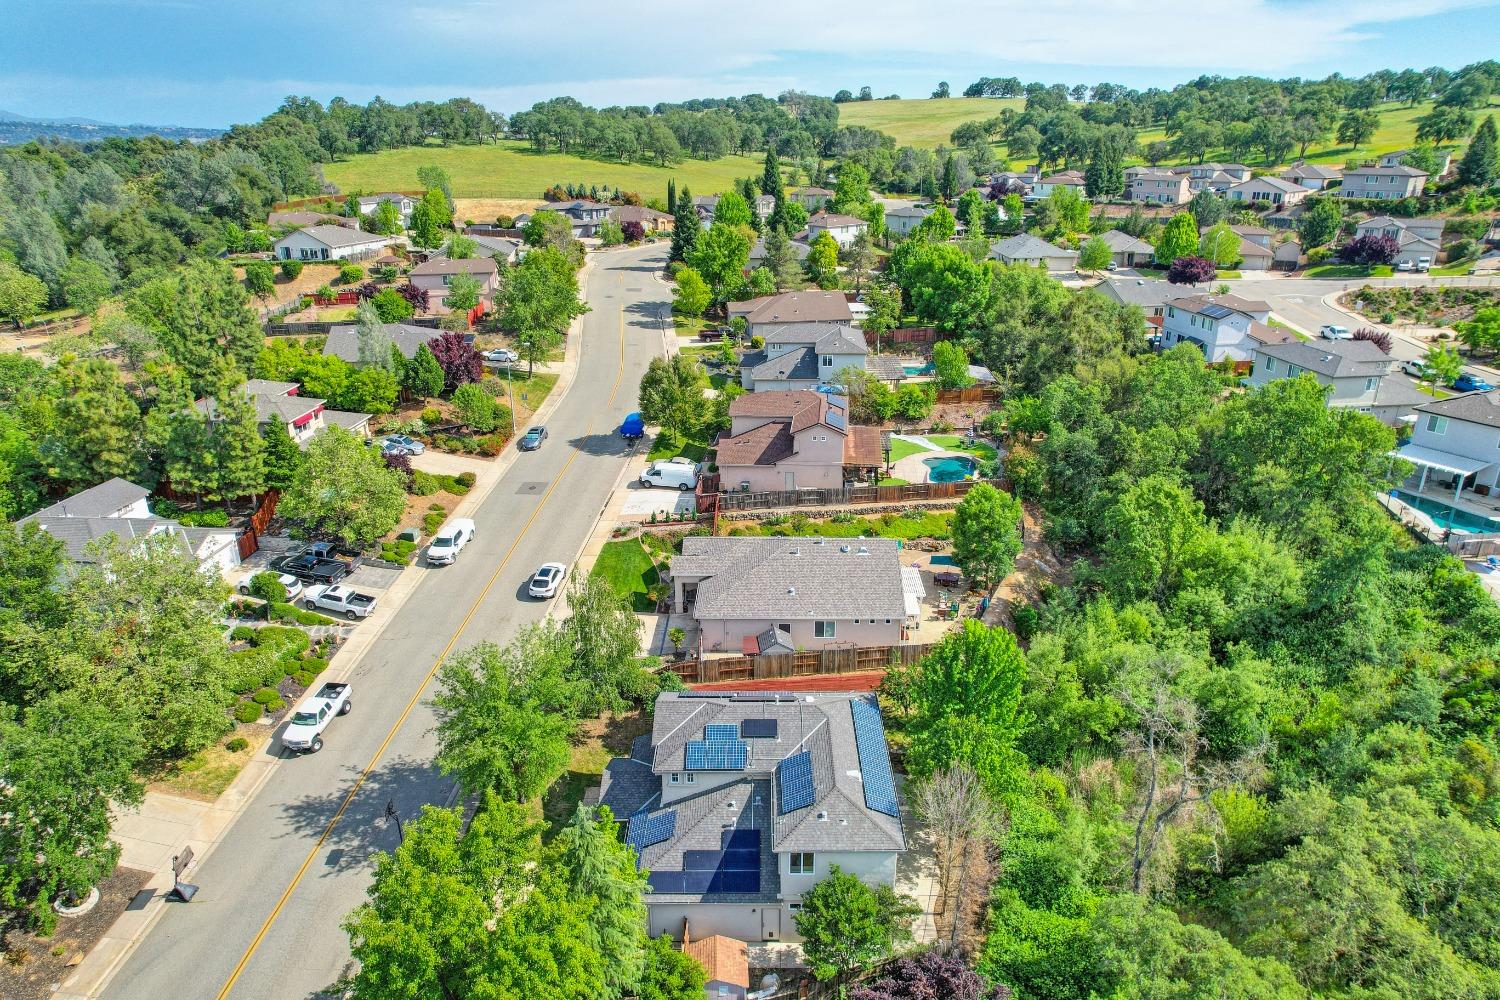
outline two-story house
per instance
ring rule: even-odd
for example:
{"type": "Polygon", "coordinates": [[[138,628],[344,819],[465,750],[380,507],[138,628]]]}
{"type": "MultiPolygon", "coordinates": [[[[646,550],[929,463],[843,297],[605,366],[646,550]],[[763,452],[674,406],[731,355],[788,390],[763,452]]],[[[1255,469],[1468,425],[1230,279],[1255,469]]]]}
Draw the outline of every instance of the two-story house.
{"type": "Polygon", "coordinates": [[[1085,181],[1082,171],[1067,170],[1038,178],[1031,186],[1030,191],[1024,196],[1026,201],[1038,201],[1049,197],[1054,190],[1065,188],[1071,189],[1081,196],[1085,195],[1085,181]]]}
{"type": "Polygon", "coordinates": [[[147,500],[150,490],[117,477],[78,493],[21,519],[18,524],[34,524],[61,542],[69,559],[77,564],[94,561],[91,543],[111,535],[126,541],[165,534],[170,536],[204,568],[226,573],[240,564],[236,528],[186,527],[175,520],[158,517],[149,510],[147,500]]]}
{"type": "Polygon", "coordinates": [[[1031,234],[1023,233],[1000,240],[992,245],[988,258],[1007,264],[1021,264],[1038,267],[1054,272],[1076,271],[1077,252],[1060,248],[1031,234]]]}
{"type": "Polygon", "coordinates": [[[392,242],[390,237],[366,232],[340,225],[317,224],[290,231],[273,243],[273,251],[277,259],[306,261],[364,260],[375,256],[392,242]]]}
{"type": "MultiPolygon", "coordinates": [[[[1411,151],[1407,149],[1400,149],[1383,154],[1377,162],[1378,167],[1392,167],[1406,164],[1411,151]]],[[[1441,177],[1449,170],[1452,160],[1452,152],[1447,150],[1433,150],[1432,154],[1434,162],[1433,176],[1441,177]]]]}
{"type": "Polygon", "coordinates": [[[751,392],[782,390],[810,390],[833,381],[841,370],[849,367],[865,370],[869,349],[862,335],[850,326],[830,323],[795,323],[770,326],[763,325],[758,335],[764,338],[764,348],[748,352],[741,359],[741,386],[751,392]]]}
{"type": "Polygon", "coordinates": [[[1166,281],[1142,278],[1108,278],[1088,288],[1118,303],[1138,306],[1142,311],[1149,326],[1158,331],[1163,324],[1167,303],[1181,297],[1182,287],[1166,281]]]}
{"type": "Polygon", "coordinates": [[[729,318],[743,317],[747,324],[746,335],[751,337],[764,334],[765,328],[798,323],[828,323],[846,326],[853,326],[853,315],[848,301],[841,292],[809,290],[782,293],[731,303],[727,306],[729,318]]]}
{"type": "Polygon", "coordinates": [[[632,221],[640,225],[645,233],[671,231],[674,226],[674,218],[671,214],[643,206],[613,206],[608,216],[623,226],[632,221]]]}
{"type": "Polygon", "coordinates": [[[1399,164],[1390,166],[1365,167],[1350,169],[1345,172],[1339,193],[1340,197],[1354,199],[1396,200],[1422,194],[1428,175],[1425,171],[1399,164]]]}
{"type": "Polygon", "coordinates": [[[1189,341],[1202,350],[1209,362],[1232,361],[1249,361],[1259,345],[1288,342],[1295,339],[1291,333],[1269,326],[1270,308],[1266,302],[1245,299],[1233,294],[1219,295],[1198,294],[1168,301],[1163,321],[1162,345],[1165,349],[1189,341]]]}
{"type": "MultiPolygon", "coordinates": [[[[571,224],[574,238],[583,238],[595,236],[599,225],[610,217],[610,206],[586,200],[575,200],[564,202],[550,203],[542,206],[536,210],[553,212],[568,218],[571,224]]],[[[516,217],[515,223],[518,227],[526,224],[534,213],[528,213],[516,217]]]]}
{"type": "Polygon", "coordinates": [[[452,281],[456,275],[463,274],[475,280],[480,286],[479,299],[485,303],[492,302],[499,285],[499,267],[494,259],[482,256],[470,258],[454,259],[444,257],[436,257],[414,267],[409,274],[409,280],[412,285],[427,292],[429,309],[446,308],[446,301],[452,281]]]}
{"type": "Polygon", "coordinates": [[[1330,408],[1353,409],[1366,413],[1391,426],[1398,426],[1415,406],[1433,398],[1419,392],[1405,379],[1393,377],[1398,363],[1373,343],[1367,340],[1306,342],[1294,340],[1283,343],[1257,345],[1254,352],[1254,367],[1244,383],[1250,387],[1260,387],[1277,380],[1309,374],[1328,390],[1327,404],[1330,408]]]}
{"type": "Polygon", "coordinates": [[[1396,456],[1415,465],[1417,469],[1405,485],[1406,492],[1421,494],[1459,509],[1477,509],[1494,519],[1493,499],[1481,504],[1474,503],[1476,497],[1493,497],[1500,492],[1500,409],[1500,389],[1483,392],[1473,392],[1421,403],[1414,408],[1417,419],[1409,442],[1393,452],[1396,456]]]}
{"type": "Polygon", "coordinates": [[[791,199],[804,207],[811,213],[827,206],[833,199],[836,192],[830,189],[816,186],[810,186],[793,190],[789,195],[791,199]]]}
{"type": "MultiPolygon", "coordinates": [[[[1243,271],[1251,270],[1258,271],[1268,270],[1271,266],[1274,255],[1272,247],[1272,232],[1257,226],[1238,225],[1229,227],[1231,231],[1238,240],[1236,269],[1243,271]]],[[[1208,233],[1212,227],[1202,227],[1200,231],[1200,236],[1208,233]]]]}
{"type": "MultiPolygon", "coordinates": [[[[648,934],[680,937],[689,926],[693,939],[719,935],[751,942],[798,940],[795,921],[803,896],[837,867],[871,885],[894,885],[898,860],[907,846],[881,713],[874,695],[845,693],[685,692],[659,693],[654,705],[651,733],[636,739],[629,756],[610,761],[600,785],[600,799],[626,826],[625,835],[653,890],[645,896],[648,934]]],[[[839,593],[853,593],[861,581],[876,582],[870,556],[846,555],[850,576],[840,578],[839,593]]],[[[689,542],[779,542],[784,549],[812,540],[698,538],[689,542]]]]}
{"type": "Polygon", "coordinates": [[[717,442],[717,462],[723,489],[757,493],[806,489],[838,489],[849,479],[868,475],[883,462],[879,428],[854,426],[849,423],[846,397],[828,393],[795,389],[746,393],[729,404],[730,429],[717,442]]]}
{"type": "Polygon", "coordinates": [[[1191,200],[1192,194],[1189,185],[1189,175],[1171,170],[1141,169],[1127,175],[1125,198],[1130,201],[1166,204],[1181,204],[1191,200]]]}
{"type": "Polygon", "coordinates": [[[413,210],[420,197],[390,192],[358,197],[357,201],[359,210],[362,216],[373,216],[383,202],[389,202],[395,205],[399,213],[402,227],[408,227],[413,210]]]}
{"type": "Polygon", "coordinates": [[[934,210],[933,206],[916,204],[888,210],[885,215],[886,232],[893,237],[902,238],[911,234],[934,210]]]}
{"type": "Polygon", "coordinates": [[[1186,169],[1189,177],[1189,188],[1194,193],[1205,189],[1222,195],[1235,185],[1249,181],[1252,175],[1251,169],[1243,164],[1231,163],[1206,162],[1191,165],[1185,168],[1173,168],[1177,170],[1186,169]]]}
{"type": "Polygon", "coordinates": [[[1280,176],[1284,179],[1313,191],[1323,190],[1342,178],[1342,170],[1335,167],[1298,162],[1282,172],[1280,176]]]}
{"type": "Polygon", "coordinates": [[[1246,202],[1263,202],[1280,206],[1289,206],[1297,204],[1311,192],[1300,184],[1278,177],[1264,176],[1254,178],[1231,186],[1225,195],[1228,200],[1246,202]]]}
{"type": "Polygon", "coordinates": [[[854,242],[858,235],[868,229],[868,224],[865,220],[851,216],[820,211],[809,218],[807,224],[807,239],[809,243],[824,232],[828,233],[842,249],[854,242]]]}
{"type": "Polygon", "coordinates": [[[1427,258],[1429,264],[1437,262],[1441,247],[1441,241],[1447,220],[1443,218],[1417,218],[1405,219],[1388,216],[1377,216],[1355,224],[1355,238],[1371,235],[1382,235],[1396,239],[1398,251],[1393,263],[1414,265],[1422,258],[1427,258]]]}
{"type": "MultiPolygon", "coordinates": [[[[339,426],[360,436],[368,437],[370,414],[328,409],[324,400],[300,395],[300,383],[258,379],[246,380],[243,390],[255,404],[259,424],[263,426],[276,420],[285,425],[292,439],[304,448],[311,439],[328,426],[339,426]]],[[[196,407],[212,420],[218,416],[215,402],[211,397],[197,400],[196,407]]]]}

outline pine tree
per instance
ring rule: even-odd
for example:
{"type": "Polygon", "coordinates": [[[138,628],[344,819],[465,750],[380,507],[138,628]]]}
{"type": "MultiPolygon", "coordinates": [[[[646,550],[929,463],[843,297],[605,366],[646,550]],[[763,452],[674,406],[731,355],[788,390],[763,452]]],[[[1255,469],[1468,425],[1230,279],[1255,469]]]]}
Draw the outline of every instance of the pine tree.
{"type": "Polygon", "coordinates": [[[782,227],[774,227],[767,235],[764,242],[764,253],[763,266],[771,272],[778,292],[802,287],[802,270],[800,261],[791,247],[791,243],[782,227]]]}
{"type": "Polygon", "coordinates": [[[373,304],[367,299],[360,302],[356,311],[356,330],[358,354],[359,367],[377,367],[396,374],[392,366],[392,355],[393,341],[373,304]]]}
{"type": "Polygon", "coordinates": [[[231,502],[238,498],[257,495],[265,488],[267,476],[265,459],[266,445],[259,432],[256,406],[250,396],[244,392],[244,377],[232,367],[219,365],[212,381],[216,415],[212,433],[213,454],[217,465],[217,484],[210,497],[231,502]]]}
{"type": "Polygon", "coordinates": [[[783,209],[786,197],[774,140],[768,142],[761,184],[761,193],[772,196],[776,201],[773,212],[767,221],[767,230],[784,229],[786,221],[783,209]]]}
{"type": "Polygon", "coordinates": [[[1497,129],[1494,116],[1487,116],[1479,126],[1458,168],[1459,179],[1463,184],[1486,188],[1500,174],[1500,162],[1497,157],[1497,129]]]}
{"type": "Polygon", "coordinates": [[[599,823],[600,813],[608,810],[579,803],[569,824],[558,835],[563,864],[567,871],[572,893],[593,903],[588,908],[589,945],[598,952],[613,996],[632,992],[640,980],[645,960],[645,906],[643,896],[646,876],[637,870],[633,850],[618,839],[611,823],[599,823]]]}
{"type": "Polygon", "coordinates": [[[266,424],[262,434],[265,445],[263,460],[265,471],[265,484],[268,489],[286,490],[294,479],[303,459],[303,453],[291,436],[285,422],[274,420],[266,424]]]}
{"type": "Polygon", "coordinates": [[[208,417],[196,408],[193,392],[185,374],[179,368],[168,366],[156,373],[156,402],[145,421],[145,436],[160,466],[161,473],[178,492],[210,496],[216,492],[218,481],[208,417]]]}
{"type": "Polygon", "coordinates": [[[666,206],[666,210],[668,214],[675,214],[677,201],[675,179],[669,179],[667,187],[666,206]]]}
{"type": "Polygon", "coordinates": [[[674,228],[671,243],[670,261],[683,261],[693,248],[701,231],[701,224],[688,189],[684,187],[678,197],[677,206],[674,215],[674,228]]]}

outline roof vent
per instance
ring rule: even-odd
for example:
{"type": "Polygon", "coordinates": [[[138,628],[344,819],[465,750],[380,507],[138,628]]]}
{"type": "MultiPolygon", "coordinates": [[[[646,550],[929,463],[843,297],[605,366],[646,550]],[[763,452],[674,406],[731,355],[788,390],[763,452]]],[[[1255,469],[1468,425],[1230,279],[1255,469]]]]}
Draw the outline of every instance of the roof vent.
{"type": "Polygon", "coordinates": [[[846,544],[840,546],[840,551],[843,553],[850,553],[851,549],[850,545],[846,544]]]}
{"type": "Polygon", "coordinates": [[[726,807],[731,810],[736,809],[736,801],[731,799],[726,802],[726,807]]]}
{"type": "Polygon", "coordinates": [[[789,552],[790,555],[795,556],[800,555],[800,548],[792,548],[789,552]]]}
{"type": "Polygon", "coordinates": [[[789,596],[796,596],[796,587],[788,587],[787,592],[789,596]]]}
{"type": "Polygon", "coordinates": [[[828,815],[827,811],[819,810],[816,815],[817,820],[822,821],[828,821],[828,815]]]}
{"type": "Polygon", "coordinates": [[[869,555],[869,549],[865,546],[861,545],[858,550],[857,554],[862,556],[869,555]]]}

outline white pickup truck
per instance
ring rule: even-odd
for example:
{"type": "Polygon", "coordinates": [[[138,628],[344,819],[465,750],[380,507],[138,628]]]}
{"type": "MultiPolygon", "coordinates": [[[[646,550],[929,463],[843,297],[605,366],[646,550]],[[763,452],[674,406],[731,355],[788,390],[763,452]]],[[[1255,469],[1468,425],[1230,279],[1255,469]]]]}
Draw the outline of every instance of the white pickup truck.
{"type": "Polygon", "coordinates": [[[303,603],[308,610],[319,611],[326,611],[342,615],[350,620],[367,617],[376,607],[376,598],[370,595],[360,593],[348,587],[334,585],[332,586],[312,586],[305,591],[303,603]]]}
{"type": "Polygon", "coordinates": [[[299,752],[319,752],[323,746],[322,732],[334,717],[347,714],[352,708],[352,686],[347,682],[325,682],[315,694],[305,699],[298,705],[281,737],[283,748],[299,752]]]}

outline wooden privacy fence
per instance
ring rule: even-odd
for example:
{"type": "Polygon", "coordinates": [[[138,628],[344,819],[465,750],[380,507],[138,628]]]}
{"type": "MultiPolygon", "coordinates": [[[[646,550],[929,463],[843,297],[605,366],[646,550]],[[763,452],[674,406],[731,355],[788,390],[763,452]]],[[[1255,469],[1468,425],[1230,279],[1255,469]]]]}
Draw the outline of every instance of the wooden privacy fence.
{"type": "Polygon", "coordinates": [[[690,659],[669,665],[686,683],[706,683],[724,681],[771,679],[874,671],[886,668],[894,657],[900,664],[913,664],[929,653],[935,644],[909,644],[890,646],[829,648],[821,650],[756,656],[718,657],[700,660],[690,659]]]}
{"type": "Polygon", "coordinates": [[[938,337],[936,329],[932,327],[914,327],[893,329],[878,335],[869,332],[865,333],[866,339],[872,343],[877,339],[883,344],[929,344],[934,342],[938,337]]]}
{"type": "Polygon", "coordinates": [[[255,553],[259,549],[258,536],[265,532],[274,516],[279,499],[279,490],[269,488],[261,497],[260,502],[243,529],[237,540],[239,555],[242,560],[255,553]]]}
{"type": "Polygon", "coordinates": [[[964,480],[951,483],[929,483],[883,486],[856,486],[833,489],[813,489],[757,493],[723,492],[718,494],[717,510],[747,510],[783,507],[820,506],[851,504],[901,503],[907,501],[944,499],[962,497],[980,480],[964,480]]]}
{"type": "MultiPolygon", "coordinates": [[[[353,324],[352,320],[338,322],[320,321],[312,321],[285,323],[268,323],[263,328],[264,335],[269,337],[280,336],[296,336],[328,334],[334,326],[348,326],[353,324]]],[[[402,321],[404,325],[438,329],[438,317],[425,317],[423,318],[410,318],[402,321]]]]}
{"type": "Polygon", "coordinates": [[[977,386],[972,386],[962,389],[938,389],[936,400],[941,404],[946,403],[999,402],[1001,398],[1001,392],[998,388],[977,386]]]}
{"type": "Polygon", "coordinates": [[[314,300],[317,305],[321,306],[346,305],[356,305],[359,301],[358,291],[354,290],[341,290],[330,296],[315,295],[314,300]]]}

